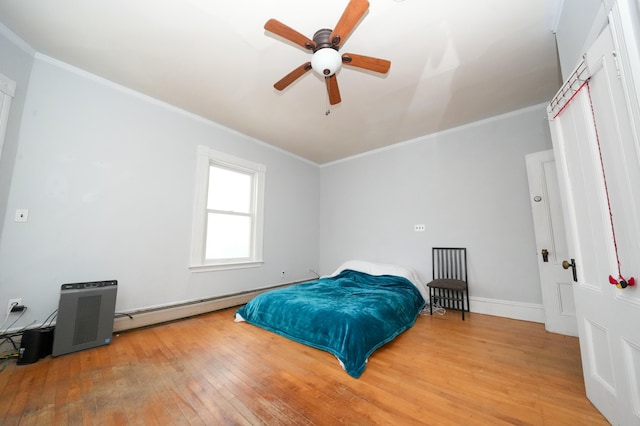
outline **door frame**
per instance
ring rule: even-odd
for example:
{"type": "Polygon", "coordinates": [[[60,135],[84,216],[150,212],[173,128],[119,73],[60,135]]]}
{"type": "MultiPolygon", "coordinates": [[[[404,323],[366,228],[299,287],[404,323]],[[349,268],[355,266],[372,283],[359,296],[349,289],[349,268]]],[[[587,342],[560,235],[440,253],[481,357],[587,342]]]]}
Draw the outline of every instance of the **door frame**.
{"type": "Polygon", "coordinates": [[[529,186],[529,192],[537,251],[536,253],[545,318],[545,329],[550,332],[578,337],[578,330],[573,293],[572,273],[562,267],[562,261],[568,258],[568,248],[563,209],[560,198],[560,187],[556,170],[557,168],[553,149],[540,152],[529,154],[525,157],[529,186]],[[546,260],[542,253],[543,249],[548,251],[546,260]]]}

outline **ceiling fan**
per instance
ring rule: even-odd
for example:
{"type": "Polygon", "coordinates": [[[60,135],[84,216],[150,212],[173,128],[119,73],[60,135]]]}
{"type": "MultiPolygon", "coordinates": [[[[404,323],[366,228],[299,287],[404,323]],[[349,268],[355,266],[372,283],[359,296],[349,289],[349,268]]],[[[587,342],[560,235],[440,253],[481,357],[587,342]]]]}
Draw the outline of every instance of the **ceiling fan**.
{"type": "Polygon", "coordinates": [[[298,67],[274,84],[274,88],[280,91],[287,87],[307,72],[312,69],[325,78],[330,105],[334,105],[342,102],[335,73],[339,70],[342,64],[380,73],[387,73],[391,65],[390,61],[372,57],[347,53],[340,55],[338,52],[344,42],[368,9],[369,5],[368,0],[350,0],[341,17],[333,30],[324,28],[317,31],[311,39],[294,30],[286,25],[274,19],[267,20],[264,29],[313,52],[312,60],[298,67]]]}

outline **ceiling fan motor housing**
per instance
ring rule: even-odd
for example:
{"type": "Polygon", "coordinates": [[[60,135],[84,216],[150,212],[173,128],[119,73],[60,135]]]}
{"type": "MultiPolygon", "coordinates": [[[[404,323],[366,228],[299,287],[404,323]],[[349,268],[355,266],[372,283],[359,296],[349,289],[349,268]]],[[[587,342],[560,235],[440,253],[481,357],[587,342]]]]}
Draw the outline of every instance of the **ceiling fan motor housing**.
{"type": "Polygon", "coordinates": [[[342,63],[342,58],[338,52],[339,48],[331,42],[330,37],[332,30],[327,28],[318,30],[314,35],[313,40],[316,46],[313,50],[314,53],[311,62],[312,67],[320,76],[329,77],[336,73],[339,70],[342,63]]]}
{"type": "Polygon", "coordinates": [[[315,42],[316,46],[314,50],[313,49],[314,53],[319,50],[323,48],[333,48],[337,51],[340,47],[336,47],[331,41],[330,36],[333,30],[325,28],[317,31],[316,32],[313,37],[313,41],[315,42]]]}

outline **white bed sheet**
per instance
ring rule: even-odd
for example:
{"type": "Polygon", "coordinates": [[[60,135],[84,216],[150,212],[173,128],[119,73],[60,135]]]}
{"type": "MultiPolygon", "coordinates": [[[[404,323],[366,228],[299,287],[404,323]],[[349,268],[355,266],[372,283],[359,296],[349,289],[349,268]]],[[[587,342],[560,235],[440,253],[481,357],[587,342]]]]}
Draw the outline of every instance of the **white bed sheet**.
{"type": "Polygon", "coordinates": [[[408,280],[418,289],[425,301],[429,302],[429,295],[426,286],[420,281],[416,272],[409,268],[396,265],[357,260],[350,260],[345,262],[328,277],[337,275],[344,270],[348,269],[366,273],[370,275],[380,276],[381,275],[392,275],[404,277],[408,280]]]}

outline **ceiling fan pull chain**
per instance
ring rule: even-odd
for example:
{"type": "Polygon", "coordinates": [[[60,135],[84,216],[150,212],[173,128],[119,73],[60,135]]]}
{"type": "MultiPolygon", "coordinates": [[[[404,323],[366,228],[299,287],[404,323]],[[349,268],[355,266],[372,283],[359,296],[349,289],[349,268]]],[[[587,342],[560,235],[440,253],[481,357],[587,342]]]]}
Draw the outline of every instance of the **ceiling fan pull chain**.
{"type": "Polygon", "coordinates": [[[327,91],[325,91],[325,106],[326,104],[325,116],[327,116],[331,113],[329,101],[329,96],[327,91]]]}

